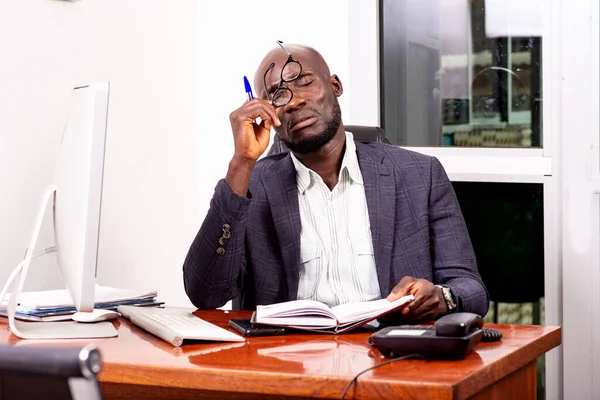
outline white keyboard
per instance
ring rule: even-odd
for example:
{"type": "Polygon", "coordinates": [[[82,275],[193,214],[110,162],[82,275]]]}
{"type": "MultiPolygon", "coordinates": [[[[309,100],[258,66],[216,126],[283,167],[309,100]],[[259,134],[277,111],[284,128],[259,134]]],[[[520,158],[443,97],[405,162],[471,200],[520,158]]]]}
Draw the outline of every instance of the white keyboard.
{"type": "Polygon", "coordinates": [[[162,313],[147,312],[138,314],[140,315],[153,323],[166,327],[173,331],[179,336],[185,339],[215,341],[231,341],[242,342],[246,339],[238,335],[218,326],[203,320],[191,314],[183,315],[177,315],[162,313]]]}

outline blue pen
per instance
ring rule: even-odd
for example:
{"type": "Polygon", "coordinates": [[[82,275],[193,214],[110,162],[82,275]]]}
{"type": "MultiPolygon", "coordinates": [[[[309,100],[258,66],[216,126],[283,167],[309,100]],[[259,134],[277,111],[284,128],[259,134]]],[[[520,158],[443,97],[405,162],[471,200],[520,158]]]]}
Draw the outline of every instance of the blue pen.
{"type": "Polygon", "coordinates": [[[244,76],[244,80],[245,90],[248,96],[248,100],[250,100],[254,99],[254,98],[250,84],[246,76],[244,76]]]}

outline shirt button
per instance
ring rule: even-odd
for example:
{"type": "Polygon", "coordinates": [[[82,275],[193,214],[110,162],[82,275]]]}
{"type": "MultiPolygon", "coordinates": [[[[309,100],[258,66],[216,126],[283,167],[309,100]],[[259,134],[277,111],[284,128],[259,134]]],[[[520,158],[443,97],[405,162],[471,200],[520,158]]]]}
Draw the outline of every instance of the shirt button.
{"type": "Polygon", "coordinates": [[[222,255],[225,253],[225,249],[223,247],[219,247],[218,249],[217,247],[217,254],[222,255]]]}
{"type": "Polygon", "coordinates": [[[333,200],[329,199],[327,201],[327,205],[330,206],[331,206],[333,202],[331,201],[333,200]]]}

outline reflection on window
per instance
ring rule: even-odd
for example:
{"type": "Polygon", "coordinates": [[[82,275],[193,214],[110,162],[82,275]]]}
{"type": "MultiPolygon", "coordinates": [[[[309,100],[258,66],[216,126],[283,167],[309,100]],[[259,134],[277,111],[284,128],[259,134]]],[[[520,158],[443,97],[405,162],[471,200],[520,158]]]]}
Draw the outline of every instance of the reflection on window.
{"type": "Polygon", "coordinates": [[[541,147],[541,37],[518,37],[487,35],[486,2],[481,0],[380,0],[380,16],[382,125],[391,141],[396,144],[411,146],[470,146],[541,147]]]}

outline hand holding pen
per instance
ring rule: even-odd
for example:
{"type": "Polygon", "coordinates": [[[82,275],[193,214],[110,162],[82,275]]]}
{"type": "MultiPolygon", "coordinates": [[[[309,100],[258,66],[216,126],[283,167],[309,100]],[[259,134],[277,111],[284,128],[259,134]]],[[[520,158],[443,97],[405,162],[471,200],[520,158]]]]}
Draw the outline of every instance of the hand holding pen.
{"type": "Polygon", "coordinates": [[[235,151],[226,177],[226,181],[233,192],[241,196],[246,196],[248,188],[248,183],[255,163],[266,150],[269,144],[271,127],[281,125],[274,108],[268,101],[260,98],[254,98],[248,79],[244,76],[244,85],[248,100],[240,107],[230,114],[230,121],[234,138],[235,151]],[[261,119],[260,123],[256,123],[257,118],[261,119]]]}
{"type": "Polygon", "coordinates": [[[230,114],[230,120],[235,142],[235,149],[236,155],[248,160],[257,160],[260,155],[265,151],[268,146],[270,138],[270,131],[272,126],[278,126],[281,124],[273,107],[269,102],[263,99],[254,97],[248,79],[244,76],[244,87],[248,100],[239,108],[230,114]],[[260,117],[260,123],[255,122],[260,117]]]}
{"type": "MultiPolygon", "coordinates": [[[[278,126],[281,124],[278,117],[276,112],[271,103],[262,99],[257,99],[254,103],[258,102],[261,103],[258,113],[252,120],[257,126],[260,126],[271,130],[271,126],[278,126]],[[256,119],[260,119],[260,122],[256,122],[256,119]]],[[[244,89],[248,98],[248,102],[254,101],[254,95],[252,92],[252,87],[251,87],[247,77],[244,76],[244,89]]]]}

